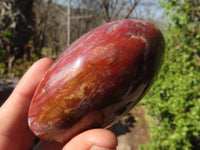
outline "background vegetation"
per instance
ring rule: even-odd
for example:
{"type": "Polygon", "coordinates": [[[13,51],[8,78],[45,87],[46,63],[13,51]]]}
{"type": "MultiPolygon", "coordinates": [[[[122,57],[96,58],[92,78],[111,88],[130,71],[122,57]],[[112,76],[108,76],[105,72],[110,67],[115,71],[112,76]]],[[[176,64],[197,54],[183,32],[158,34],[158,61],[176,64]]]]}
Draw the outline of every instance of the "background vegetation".
{"type": "Polygon", "coordinates": [[[150,129],[151,141],[140,149],[156,150],[154,149],[165,150],[196,150],[200,149],[200,77],[200,1],[194,0],[166,0],[161,3],[161,7],[165,8],[165,14],[170,15],[170,22],[168,23],[165,36],[167,45],[166,50],[165,61],[159,77],[151,89],[149,93],[142,102],[148,109],[148,112],[152,117],[150,129]]]}
{"type": "Polygon", "coordinates": [[[148,115],[152,116],[149,122],[149,133],[151,137],[151,141],[140,147],[140,149],[151,150],[200,150],[200,56],[200,4],[199,0],[162,0],[159,6],[164,9],[164,16],[160,14],[163,12],[158,8],[158,1],[148,0],[99,0],[95,1],[91,0],[71,0],[71,15],[67,14],[68,9],[67,0],[54,1],[52,0],[0,0],[0,78],[4,77],[11,78],[16,76],[21,77],[30,65],[38,59],[45,56],[55,59],[67,46],[67,40],[72,42],[83,34],[87,32],[95,27],[112,20],[129,18],[136,19],[141,19],[149,21],[160,27],[164,34],[166,41],[166,51],[165,60],[161,71],[155,83],[140,104],[146,106],[148,115]],[[70,17],[70,39],[68,35],[67,25],[69,24],[68,17],[70,17]]]}
{"type": "Polygon", "coordinates": [[[47,56],[55,59],[61,52],[65,50],[68,45],[68,41],[72,42],[79,37],[90,30],[100,25],[113,20],[129,18],[136,18],[150,20],[162,26],[163,22],[154,17],[156,12],[155,9],[158,2],[143,0],[96,0],[98,1],[90,0],[71,0],[71,12],[69,16],[68,11],[68,0],[25,0],[27,1],[19,0],[0,0],[0,52],[1,56],[0,61],[0,77],[7,77],[22,76],[26,69],[36,60],[42,57],[47,56]],[[70,25],[70,37],[68,37],[68,25],[70,25]],[[70,16],[70,23],[68,19],[70,16]]]}

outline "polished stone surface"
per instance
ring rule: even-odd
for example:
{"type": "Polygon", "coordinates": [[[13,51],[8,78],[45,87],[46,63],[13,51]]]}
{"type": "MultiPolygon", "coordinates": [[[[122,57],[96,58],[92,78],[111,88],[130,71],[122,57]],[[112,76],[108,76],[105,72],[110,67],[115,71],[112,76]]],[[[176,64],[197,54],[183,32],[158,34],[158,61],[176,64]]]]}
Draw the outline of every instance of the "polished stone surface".
{"type": "Polygon", "coordinates": [[[28,120],[30,128],[36,135],[45,140],[61,142],[65,142],[78,133],[90,128],[101,127],[108,127],[120,119],[123,114],[127,113],[143,96],[151,84],[160,67],[164,52],[164,39],[159,29],[150,23],[134,20],[119,20],[108,23],[97,28],[84,35],[73,43],[55,62],[43,78],[34,96],[30,107],[28,120]]]}

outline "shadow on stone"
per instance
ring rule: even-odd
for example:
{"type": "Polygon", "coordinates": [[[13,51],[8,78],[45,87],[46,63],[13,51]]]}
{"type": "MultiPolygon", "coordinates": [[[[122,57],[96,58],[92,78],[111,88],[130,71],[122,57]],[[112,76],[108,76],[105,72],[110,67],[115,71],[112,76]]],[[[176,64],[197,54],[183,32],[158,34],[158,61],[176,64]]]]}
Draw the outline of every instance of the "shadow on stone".
{"type": "Polygon", "coordinates": [[[131,128],[135,127],[134,126],[134,124],[136,121],[133,116],[129,113],[130,114],[128,114],[117,123],[111,127],[111,131],[114,132],[116,136],[124,135],[125,134],[131,132],[131,128]]]}

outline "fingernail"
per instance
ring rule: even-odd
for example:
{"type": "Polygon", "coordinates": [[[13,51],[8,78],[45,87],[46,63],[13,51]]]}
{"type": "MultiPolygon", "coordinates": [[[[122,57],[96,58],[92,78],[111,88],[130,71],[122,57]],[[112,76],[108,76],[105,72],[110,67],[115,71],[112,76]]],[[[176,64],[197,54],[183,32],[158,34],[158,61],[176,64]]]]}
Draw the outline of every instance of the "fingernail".
{"type": "Polygon", "coordinates": [[[92,150],[117,150],[115,148],[111,149],[103,147],[99,147],[99,146],[94,145],[89,149],[92,150]]]}

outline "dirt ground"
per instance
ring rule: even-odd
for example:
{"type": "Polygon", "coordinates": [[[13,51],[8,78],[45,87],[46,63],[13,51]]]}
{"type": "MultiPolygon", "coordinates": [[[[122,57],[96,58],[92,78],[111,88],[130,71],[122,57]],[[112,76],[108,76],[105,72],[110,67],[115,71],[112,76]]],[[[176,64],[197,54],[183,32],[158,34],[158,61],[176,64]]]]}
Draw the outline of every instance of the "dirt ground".
{"type": "Polygon", "coordinates": [[[137,105],[129,114],[125,116],[116,124],[112,127],[112,131],[117,135],[118,139],[118,145],[117,150],[138,150],[138,146],[147,142],[150,138],[148,133],[148,129],[147,118],[145,115],[145,110],[144,106],[138,105],[137,105]]]}

